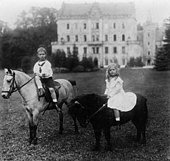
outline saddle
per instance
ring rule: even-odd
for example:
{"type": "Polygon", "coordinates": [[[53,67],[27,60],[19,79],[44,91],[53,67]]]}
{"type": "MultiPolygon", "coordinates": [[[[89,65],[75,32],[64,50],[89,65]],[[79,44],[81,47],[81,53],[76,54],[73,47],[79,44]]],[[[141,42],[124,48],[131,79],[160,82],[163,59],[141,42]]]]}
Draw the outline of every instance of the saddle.
{"type": "MultiPolygon", "coordinates": [[[[50,103],[53,102],[52,99],[51,95],[49,90],[43,82],[42,85],[45,92],[44,93],[42,96],[38,96],[41,97],[45,97],[46,101],[50,103]]],[[[55,90],[55,91],[57,99],[59,98],[59,90],[61,86],[61,84],[59,82],[55,81],[54,80],[55,90]]]]}

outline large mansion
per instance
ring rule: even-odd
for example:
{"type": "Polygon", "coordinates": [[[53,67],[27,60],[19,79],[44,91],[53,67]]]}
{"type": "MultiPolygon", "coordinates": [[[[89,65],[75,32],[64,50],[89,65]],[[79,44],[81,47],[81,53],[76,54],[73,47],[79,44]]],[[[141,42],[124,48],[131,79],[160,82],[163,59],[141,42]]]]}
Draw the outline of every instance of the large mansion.
{"type": "Polygon", "coordinates": [[[112,62],[117,62],[121,65],[126,65],[132,56],[133,58],[142,57],[142,61],[147,65],[153,64],[156,49],[161,45],[162,39],[162,35],[159,29],[155,23],[148,21],[144,24],[140,30],[138,28],[135,12],[135,6],[133,2],[123,3],[99,3],[93,2],[95,3],[74,4],[70,4],[64,3],[59,11],[57,22],[58,42],[52,42],[52,52],[55,53],[59,49],[64,50],[66,54],[73,51],[73,46],[76,46],[79,54],[79,58],[81,61],[83,57],[91,57],[97,62],[98,66],[106,66],[112,62]]]}

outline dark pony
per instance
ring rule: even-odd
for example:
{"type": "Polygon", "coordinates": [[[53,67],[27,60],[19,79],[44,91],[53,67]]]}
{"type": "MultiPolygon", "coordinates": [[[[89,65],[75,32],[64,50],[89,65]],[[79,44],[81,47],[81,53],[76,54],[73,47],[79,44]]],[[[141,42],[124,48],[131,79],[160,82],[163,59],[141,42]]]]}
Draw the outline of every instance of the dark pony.
{"type": "MultiPolygon", "coordinates": [[[[118,124],[115,120],[115,118],[113,110],[107,107],[107,98],[108,97],[95,94],[85,94],[77,97],[71,101],[71,104],[69,108],[69,112],[71,116],[77,118],[77,119],[82,127],[86,127],[88,123],[91,123],[93,127],[95,135],[96,143],[94,149],[95,150],[99,150],[100,148],[100,141],[102,130],[104,133],[105,137],[107,141],[107,145],[106,149],[111,151],[110,134],[110,130],[111,126],[115,126],[118,124]]],[[[137,97],[137,102],[135,106],[131,111],[125,112],[120,112],[120,117],[121,119],[120,124],[124,124],[131,120],[132,122],[135,126],[137,130],[137,134],[136,139],[137,141],[142,143],[146,143],[146,140],[145,135],[147,119],[148,115],[147,104],[146,105],[147,100],[146,98],[136,93],[137,97]]]]}

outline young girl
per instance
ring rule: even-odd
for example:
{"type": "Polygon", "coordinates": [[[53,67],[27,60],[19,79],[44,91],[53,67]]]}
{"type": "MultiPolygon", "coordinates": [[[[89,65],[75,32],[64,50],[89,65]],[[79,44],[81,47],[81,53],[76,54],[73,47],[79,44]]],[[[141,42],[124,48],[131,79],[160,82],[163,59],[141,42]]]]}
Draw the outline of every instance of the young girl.
{"type": "Polygon", "coordinates": [[[48,87],[51,94],[52,100],[53,98],[53,103],[54,103],[58,111],[60,111],[60,109],[57,104],[57,99],[54,87],[53,76],[53,72],[51,67],[51,63],[46,59],[47,53],[46,49],[43,47],[39,47],[37,51],[37,55],[39,59],[40,60],[36,62],[34,66],[33,70],[36,75],[36,82],[39,90],[43,89],[42,84],[43,83],[48,87]]]}
{"type": "Polygon", "coordinates": [[[105,93],[108,97],[108,107],[114,110],[115,117],[116,121],[120,122],[120,115],[119,111],[128,111],[132,109],[135,106],[136,102],[136,96],[134,93],[130,92],[128,92],[126,93],[123,88],[123,81],[119,76],[119,68],[117,64],[113,63],[109,65],[106,71],[106,88],[105,93]]]}

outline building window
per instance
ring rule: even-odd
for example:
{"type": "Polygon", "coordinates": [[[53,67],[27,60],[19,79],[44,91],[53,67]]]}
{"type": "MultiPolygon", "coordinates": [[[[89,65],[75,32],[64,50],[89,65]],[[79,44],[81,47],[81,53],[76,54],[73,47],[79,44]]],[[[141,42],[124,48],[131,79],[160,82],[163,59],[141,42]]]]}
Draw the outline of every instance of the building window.
{"type": "Polygon", "coordinates": [[[113,47],[113,53],[116,54],[117,52],[117,47],[113,47]]]}
{"type": "Polygon", "coordinates": [[[99,35],[96,35],[96,41],[99,41],[99,35]]]}
{"type": "Polygon", "coordinates": [[[108,41],[108,35],[105,35],[105,41],[108,41]]]}
{"type": "Polygon", "coordinates": [[[92,35],[92,40],[94,43],[95,39],[95,35],[92,35]]]}
{"type": "Polygon", "coordinates": [[[83,50],[84,50],[84,54],[87,54],[87,47],[84,47],[83,50]]]}
{"type": "Polygon", "coordinates": [[[108,54],[109,52],[109,48],[107,47],[105,47],[105,53],[108,54]]]}
{"type": "Polygon", "coordinates": [[[67,54],[71,53],[70,52],[70,47],[67,47],[67,54]]]}
{"type": "Polygon", "coordinates": [[[74,52],[78,53],[78,49],[79,50],[77,46],[74,45],[73,48],[73,52],[74,52]]]}
{"type": "Polygon", "coordinates": [[[69,43],[70,39],[70,36],[68,34],[67,36],[67,40],[69,43]]]}
{"type": "Polygon", "coordinates": [[[96,23],[96,29],[99,29],[99,23],[96,23]]]}
{"type": "Polygon", "coordinates": [[[125,35],[123,33],[122,37],[122,41],[125,41],[125,35]]]}
{"type": "Polygon", "coordinates": [[[123,45],[122,50],[122,54],[125,54],[125,47],[123,45]]]}
{"type": "Polygon", "coordinates": [[[67,25],[67,29],[70,29],[70,25],[68,23],[67,25]]]}
{"type": "Polygon", "coordinates": [[[148,51],[148,57],[150,55],[150,51],[148,51]]]}
{"type": "Polygon", "coordinates": [[[85,22],[84,25],[84,29],[88,28],[87,27],[85,22]]]}
{"type": "Polygon", "coordinates": [[[122,23],[122,29],[125,29],[125,25],[126,24],[122,23]]]}
{"type": "Polygon", "coordinates": [[[148,47],[150,44],[150,42],[148,42],[148,47]]]}
{"type": "Polygon", "coordinates": [[[99,54],[99,47],[96,47],[96,53],[99,54]]]}
{"type": "Polygon", "coordinates": [[[113,28],[116,29],[116,23],[113,23],[113,28]]]}
{"type": "Polygon", "coordinates": [[[148,33],[148,37],[150,37],[150,33],[148,33]]]}
{"type": "Polygon", "coordinates": [[[87,40],[87,36],[85,34],[84,36],[84,42],[88,41],[87,40]]]}
{"type": "Polygon", "coordinates": [[[147,61],[147,65],[150,65],[151,61],[149,58],[147,61]]]}
{"type": "Polygon", "coordinates": [[[113,35],[113,41],[116,41],[117,38],[116,35],[113,35]]]}
{"type": "Polygon", "coordinates": [[[95,47],[92,47],[93,54],[95,54],[95,47]]]}
{"type": "Polygon", "coordinates": [[[78,42],[78,35],[75,35],[75,41],[78,42]]]}

